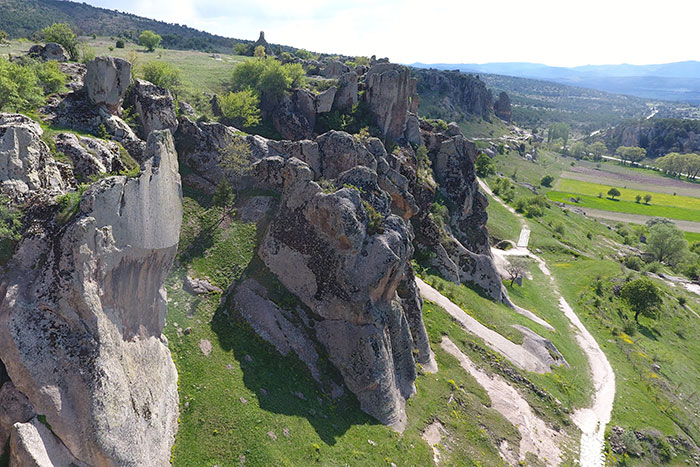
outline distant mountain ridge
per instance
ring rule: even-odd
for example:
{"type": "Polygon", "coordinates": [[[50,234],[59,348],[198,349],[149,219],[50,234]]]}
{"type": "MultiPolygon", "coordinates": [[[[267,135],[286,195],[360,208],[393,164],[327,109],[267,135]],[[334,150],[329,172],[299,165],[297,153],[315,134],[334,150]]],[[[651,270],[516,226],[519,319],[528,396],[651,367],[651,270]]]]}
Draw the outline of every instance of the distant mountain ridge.
{"type": "Polygon", "coordinates": [[[572,85],[614,93],[631,95],[646,98],[679,101],[695,104],[700,104],[700,61],[684,61],[663,64],[641,65],[622,64],[618,65],[588,65],[573,67],[555,67],[542,64],[525,62],[507,62],[479,64],[447,64],[443,63],[431,64],[415,63],[410,66],[421,68],[433,68],[445,70],[456,69],[465,72],[495,74],[551,81],[563,84],[572,85]]]}

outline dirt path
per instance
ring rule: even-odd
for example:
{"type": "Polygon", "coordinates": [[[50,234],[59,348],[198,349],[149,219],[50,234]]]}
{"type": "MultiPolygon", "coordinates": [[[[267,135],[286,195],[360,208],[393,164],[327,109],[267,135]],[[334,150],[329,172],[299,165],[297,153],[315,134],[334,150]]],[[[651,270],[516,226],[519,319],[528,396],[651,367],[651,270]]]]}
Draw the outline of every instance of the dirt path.
{"type": "MultiPolygon", "coordinates": [[[[527,255],[535,260],[544,274],[551,279],[554,292],[559,296],[559,306],[576,330],[575,337],[588,359],[594,388],[593,404],[589,407],[576,410],[571,418],[582,432],[579,461],[582,467],[594,467],[603,466],[605,462],[604,449],[604,438],[605,428],[611,417],[615,393],[615,377],[612,367],[595,339],[588,331],[570,306],[558,291],[556,284],[544,260],[530,252],[526,248],[518,246],[511,254],[527,255]]],[[[511,212],[517,216],[525,229],[527,224],[522,216],[493,194],[483,182],[479,180],[481,186],[495,200],[504,206],[511,212]]]]}
{"type": "Polygon", "coordinates": [[[524,461],[528,453],[532,453],[540,459],[547,465],[558,465],[561,460],[561,451],[559,446],[563,440],[561,435],[547,426],[543,420],[536,416],[527,402],[514,387],[498,375],[489,375],[478,369],[468,357],[447,337],[443,337],[441,345],[444,350],[458,360],[465,371],[471,374],[486,391],[492,403],[491,407],[500,413],[513,425],[517,428],[521,436],[519,452],[519,460],[524,461]]]}
{"type": "Polygon", "coordinates": [[[514,364],[523,370],[535,372],[539,374],[551,371],[549,365],[543,362],[535,355],[527,350],[522,346],[514,343],[504,337],[500,334],[486,327],[473,317],[468,315],[459,307],[446,297],[419,278],[416,278],[416,282],[419,288],[421,294],[424,298],[433,302],[444,309],[470,333],[482,338],[488,346],[505,356],[514,364]]]}

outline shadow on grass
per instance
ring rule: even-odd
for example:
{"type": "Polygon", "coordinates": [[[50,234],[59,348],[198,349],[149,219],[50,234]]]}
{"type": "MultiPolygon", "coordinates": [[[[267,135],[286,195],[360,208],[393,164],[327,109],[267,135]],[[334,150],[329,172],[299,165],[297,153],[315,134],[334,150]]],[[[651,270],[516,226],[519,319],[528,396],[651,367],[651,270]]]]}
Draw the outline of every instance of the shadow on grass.
{"type": "Polygon", "coordinates": [[[651,340],[657,341],[658,340],[657,336],[658,332],[640,323],[637,324],[638,328],[641,334],[647,338],[651,340]]]}

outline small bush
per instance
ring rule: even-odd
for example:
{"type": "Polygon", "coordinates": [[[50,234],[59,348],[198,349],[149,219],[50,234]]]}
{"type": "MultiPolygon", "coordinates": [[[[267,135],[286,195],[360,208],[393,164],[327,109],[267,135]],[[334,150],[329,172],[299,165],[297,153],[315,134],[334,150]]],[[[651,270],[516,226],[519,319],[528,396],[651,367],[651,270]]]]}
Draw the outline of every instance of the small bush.
{"type": "Polygon", "coordinates": [[[369,235],[380,234],[384,232],[383,221],[382,215],[369,203],[363,200],[363,206],[364,206],[368,216],[367,232],[369,235]]]}
{"type": "Polygon", "coordinates": [[[181,83],[181,70],[170,63],[159,61],[151,61],[141,66],[142,78],[160,87],[175,91],[181,83]]]}
{"type": "Polygon", "coordinates": [[[554,180],[554,177],[550,175],[545,175],[540,181],[540,185],[546,187],[551,187],[554,180]]]}
{"type": "Polygon", "coordinates": [[[115,44],[116,48],[122,49],[125,48],[125,43],[123,39],[118,39],[115,44]]]}
{"type": "Polygon", "coordinates": [[[257,125],[261,122],[258,96],[250,89],[237,92],[231,92],[219,98],[219,104],[223,118],[231,122],[234,126],[241,127],[249,127],[257,125]]]}
{"type": "Polygon", "coordinates": [[[636,271],[640,271],[643,267],[643,263],[641,259],[637,256],[629,255],[624,257],[622,264],[628,268],[636,271]]]}
{"type": "Polygon", "coordinates": [[[21,238],[22,225],[21,220],[21,212],[10,205],[9,199],[4,196],[0,196],[0,264],[5,264],[11,258],[17,243],[21,238]]]}

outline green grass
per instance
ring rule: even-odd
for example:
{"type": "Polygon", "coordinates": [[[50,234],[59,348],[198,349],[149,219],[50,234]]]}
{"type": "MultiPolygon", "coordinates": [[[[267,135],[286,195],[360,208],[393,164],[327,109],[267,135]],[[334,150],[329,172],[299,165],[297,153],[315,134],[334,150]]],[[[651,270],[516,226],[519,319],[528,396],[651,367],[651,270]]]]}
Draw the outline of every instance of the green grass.
{"type": "Polygon", "coordinates": [[[641,215],[655,217],[661,217],[689,221],[696,221],[700,220],[700,210],[695,209],[661,205],[655,204],[646,205],[642,203],[637,203],[633,201],[613,200],[605,197],[599,198],[595,196],[583,195],[576,193],[555,191],[551,191],[546,194],[551,200],[585,208],[597,209],[607,211],[641,215]],[[578,202],[572,201],[571,198],[581,198],[578,202]]]}
{"type": "Polygon", "coordinates": [[[493,240],[499,241],[502,240],[508,240],[517,242],[521,228],[521,223],[514,215],[499,203],[493,199],[489,198],[489,204],[487,208],[489,237],[493,240]]]}
{"type": "Polygon", "coordinates": [[[690,232],[684,232],[685,237],[687,241],[691,244],[695,242],[700,242],[700,233],[690,232]]]}
{"type": "MultiPolygon", "coordinates": [[[[664,193],[658,193],[653,191],[654,187],[650,186],[648,191],[629,189],[619,185],[605,185],[564,178],[561,178],[556,182],[555,189],[560,192],[574,193],[578,195],[585,195],[593,197],[597,197],[600,192],[606,198],[608,190],[614,187],[620,191],[621,195],[616,198],[623,202],[630,202],[638,205],[642,208],[650,206],[663,206],[676,207],[700,211],[700,198],[681,196],[664,193]],[[637,195],[644,197],[647,193],[653,196],[649,205],[644,204],[643,199],[640,203],[636,203],[635,199],[637,195]]],[[[696,219],[700,221],[700,213],[696,219]]]]}
{"type": "MultiPolygon", "coordinates": [[[[228,282],[252,276],[264,284],[275,302],[291,309],[299,303],[269,272],[254,254],[265,228],[226,217],[220,224],[221,211],[211,206],[206,196],[186,190],[184,201],[185,212],[177,267],[166,280],[169,300],[168,324],[165,331],[178,370],[181,411],[178,433],[172,459],[173,465],[240,465],[244,455],[246,465],[386,465],[390,464],[419,466],[432,464],[432,450],[421,438],[422,430],[438,418],[449,432],[449,439],[443,440],[443,457],[448,465],[501,465],[498,446],[503,439],[517,447],[519,440],[518,431],[492,408],[486,392],[461,367],[457,361],[440,349],[439,342],[446,333],[476,362],[489,368],[491,354],[473,343],[474,338],[465,334],[441,309],[425,304],[426,325],[440,370],[434,375],[420,374],[416,382],[417,392],[407,405],[408,426],[402,435],[380,424],[360,410],[357,399],[348,392],[338,400],[331,399],[293,353],[284,357],[255,334],[228,300],[223,302],[218,294],[195,297],[181,289],[185,273],[208,278],[225,289],[228,282]],[[212,343],[212,352],[207,358],[198,347],[204,338],[212,343]],[[295,391],[304,394],[304,401],[295,396],[295,391]],[[271,430],[278,440],[268,437],[271,430]],[[187,336],[181,331],[192,328],[187,336]]],[[[543,401],[539,404],[552,417],[557,416],[543,401]]],[[[240,201],[251,194],[243,193],[240,201]]]]}

